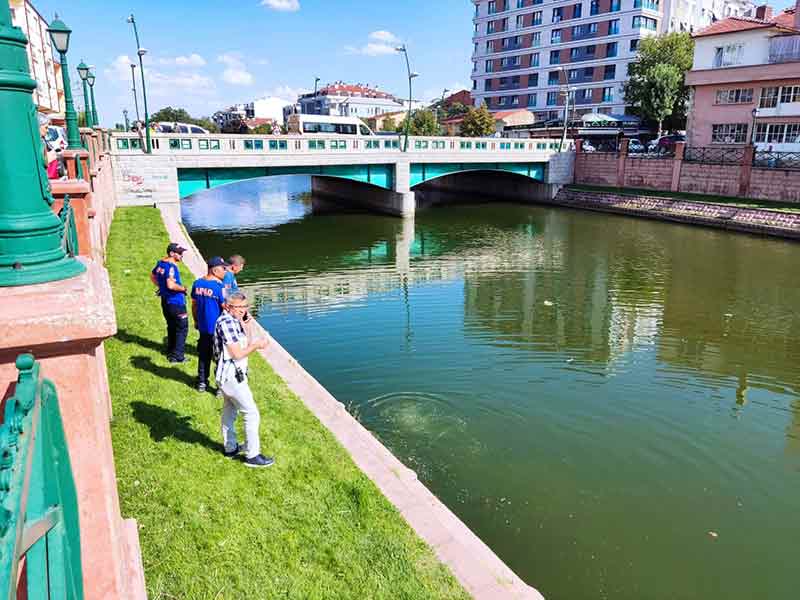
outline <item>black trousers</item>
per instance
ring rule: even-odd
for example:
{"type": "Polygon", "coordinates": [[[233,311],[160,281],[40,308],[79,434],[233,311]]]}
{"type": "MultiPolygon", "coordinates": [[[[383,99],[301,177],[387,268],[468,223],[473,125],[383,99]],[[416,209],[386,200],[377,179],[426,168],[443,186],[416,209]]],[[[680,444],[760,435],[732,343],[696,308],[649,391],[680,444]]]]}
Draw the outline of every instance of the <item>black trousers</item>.
{"type": "Polygon", "coordinates": [[[167,357],[174,360],[183,360],[185,356],[185,343],[188,332],[188,315],[185,305],[169,304],[162,298],[162,312],[167,325],[167,357]]]}
{"type": "Polygon", "coordinates": [[[200,333],[197,346],[198,352],[198,365],[197,384],[207,384],[211,371],[211,363],[213,355],[213,334],[204,333],[200,333]]]}

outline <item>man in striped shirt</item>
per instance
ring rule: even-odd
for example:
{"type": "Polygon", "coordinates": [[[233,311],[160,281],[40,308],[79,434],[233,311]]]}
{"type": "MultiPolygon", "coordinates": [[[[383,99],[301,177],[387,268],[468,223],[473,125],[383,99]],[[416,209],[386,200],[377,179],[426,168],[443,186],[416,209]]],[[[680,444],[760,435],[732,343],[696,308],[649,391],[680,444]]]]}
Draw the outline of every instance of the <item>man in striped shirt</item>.
{"type": "Polygon", "coordinates": [[[249,353],[267,347],[267,340],[257,340],[249,343],[245,325],[250,319],[246,297],[243,293],[237,291],[228,295],[223,306],[224,311],[216,322],[214,336],[214,353],[217,360],[215,379],[224,399],[221,421],[221,426],[225,456],[234,457],[241,453],[245,454],[245,465],[254,468],[261,468],[273,465],[275,459],[261,455],[259,433],[260,413],[250,390],[247,377],[249,353]],[[244,419],[246,445],[242,446],[236,442],[235,421],[241,411],[244,419]]]}

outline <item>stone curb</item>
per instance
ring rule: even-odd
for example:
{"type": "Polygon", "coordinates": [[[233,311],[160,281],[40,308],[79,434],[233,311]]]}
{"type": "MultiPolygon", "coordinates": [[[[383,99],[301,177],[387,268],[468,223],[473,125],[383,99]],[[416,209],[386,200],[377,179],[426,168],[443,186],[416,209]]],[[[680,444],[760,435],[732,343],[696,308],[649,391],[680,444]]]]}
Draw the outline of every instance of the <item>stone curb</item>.
{"type": "MultiPolygon", "coordinates": [[[[260,352],[274,370],[348,452],[355,463],[377,486],[389,501],[395,506],[415,532],[428,544],[470,595],[477,600],[517,599],[522,600],[545,600],[542,595],[519,578],[508,566],[429,490],[417,478],[416,473],[405,466],[365,428],[269,334],[262,329],[270,343],[267,349],[260,352]]],[[[188,249],[183,260],[196,277],[204,276],[207,270],[201,254],[183,227],[169,210],[161,210],[162,218],[172,242],[177,242],[188,249]]]]}

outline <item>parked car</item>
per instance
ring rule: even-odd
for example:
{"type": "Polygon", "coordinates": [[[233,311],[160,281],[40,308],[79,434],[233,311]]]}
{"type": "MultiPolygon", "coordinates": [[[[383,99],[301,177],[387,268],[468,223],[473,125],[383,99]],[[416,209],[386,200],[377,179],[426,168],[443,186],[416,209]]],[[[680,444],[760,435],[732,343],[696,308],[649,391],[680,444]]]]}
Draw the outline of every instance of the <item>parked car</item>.
{"type": "Polygon", "coordinates": [[[671,135],[662,136],[651,142],[648,146],[648,151],[660,154],[665,154],[674,152],[675,144],[677,142],[681,142],[685,141],[685,135],[679,134],[669,134],[671,135]]]}
{"type": "Polygon", "coordinates": [[[629,142],[628,149],[629,153],[640,153],[645,152],[646,149],[643,143],[638,139],[633,138],[629,142]]]}
{"type": "Polygon", "coordinates": [[[582,141],[582,151],[585,152],[595,152],[596,148],[587,140],[582,141]]]}

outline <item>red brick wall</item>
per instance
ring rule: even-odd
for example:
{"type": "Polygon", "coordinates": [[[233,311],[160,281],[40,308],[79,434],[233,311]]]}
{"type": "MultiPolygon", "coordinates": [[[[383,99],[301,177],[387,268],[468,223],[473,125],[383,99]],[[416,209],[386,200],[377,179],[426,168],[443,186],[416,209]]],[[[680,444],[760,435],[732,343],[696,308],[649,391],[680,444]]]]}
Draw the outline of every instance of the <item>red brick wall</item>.
{"type": "Polygon", "coordinates": [[[737,165],[713,165],[683,162],[680,176],[679,191],[684,192],[699,193],[728,196],[739,196],[739,180],[741,167],[737,165]]]}
{"type": "Polygon", "coordinates": [[[576,155],[575,170],[575,183],[606,185],[618,187],[617,176],[617,168],[618,158],[616,153],[579,153],[576,155]]]}
{"type": "Polygon", "coordinates": [[[757,198],[767,198],[790,202],[800,202],[800,170],[785,170],[753,168],[750,181],[750,196],[757,198]]]}
{"type": "Polygon", "coordinates": [[[652,159],[627,157],[625,165],[624,187],[657,189],[660,190],[670,190],[672,182],[673,164],[674,161],[669,159],[652,159]]]}

